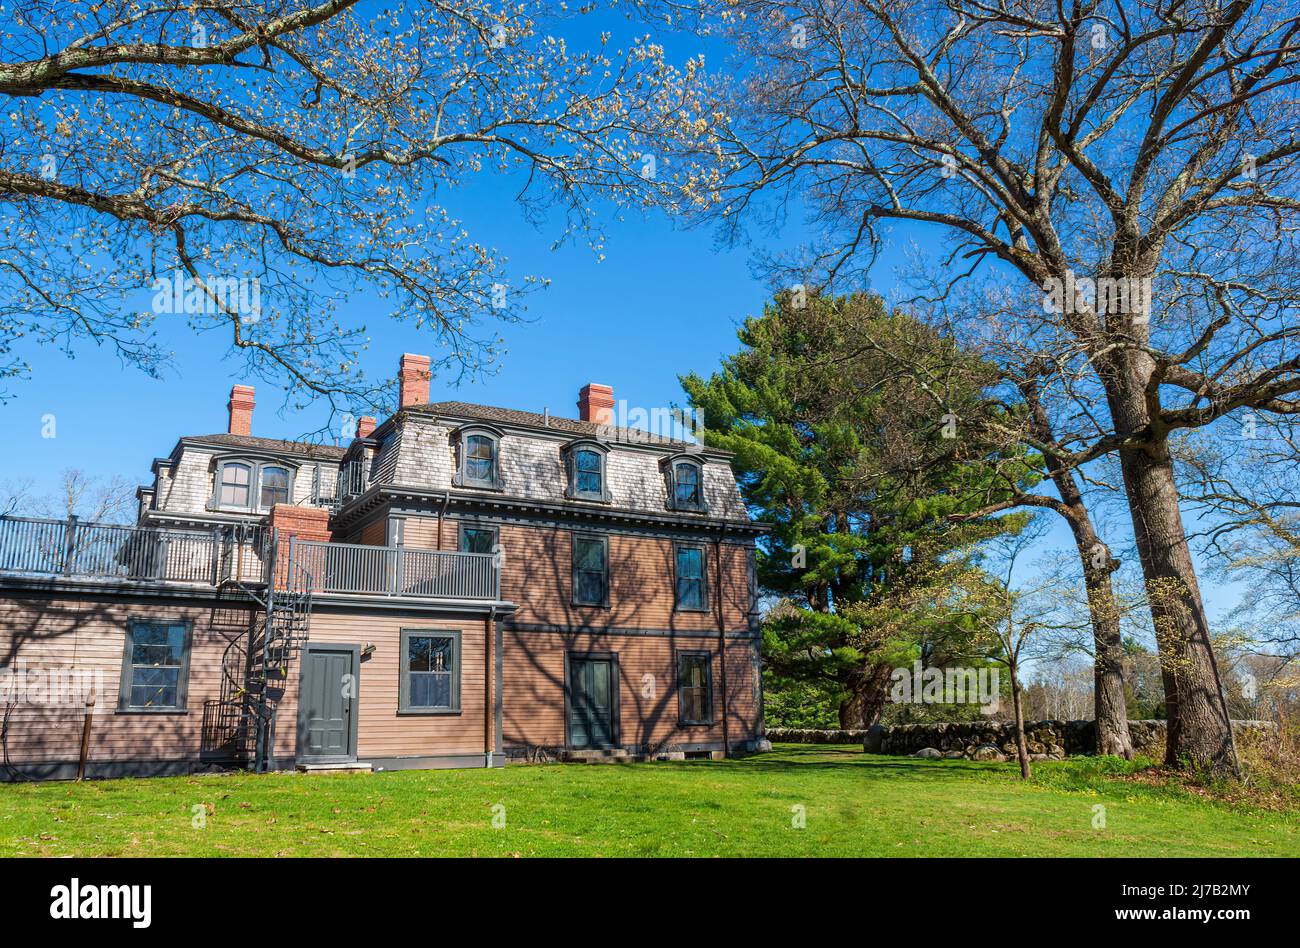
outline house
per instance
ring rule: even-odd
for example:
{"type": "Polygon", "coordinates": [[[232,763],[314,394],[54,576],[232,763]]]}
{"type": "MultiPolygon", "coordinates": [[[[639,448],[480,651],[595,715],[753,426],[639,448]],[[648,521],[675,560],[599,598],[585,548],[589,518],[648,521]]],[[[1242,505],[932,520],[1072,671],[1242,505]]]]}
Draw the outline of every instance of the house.
{"type": "Polygon", "coordinates": [[[265,769],[368,766],[377,769],[500,766],[510,760],[726,756],[762,746],[760,656],[755,617],[754,546],[762,528],[749,520],[726,453],[612,424],[613,392],[595,383],[581,389],[578,419],[457,402],[429,403],[429,359],[407,353],[401,360],[399,409],[381,424],[362,417],[349,444],[336,446],[268,439],[253,435],[254,390],[237,384],[230,393],[226,433],[181,437],[168,456],[153,461],[153,483],[139,489],[139,523],[129,526],[0,517],[0,773],[11,779],[94,776],[182,773],[232,766],[265,769]]]}

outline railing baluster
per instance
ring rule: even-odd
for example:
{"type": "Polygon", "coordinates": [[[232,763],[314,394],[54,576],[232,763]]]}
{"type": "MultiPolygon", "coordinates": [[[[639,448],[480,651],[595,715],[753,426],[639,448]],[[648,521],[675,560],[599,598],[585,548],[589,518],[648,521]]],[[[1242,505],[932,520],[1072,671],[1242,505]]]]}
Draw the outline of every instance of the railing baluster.
{"type": "MultiPolygon", "coordinates": [[[[181,531],[38,518],[0,517],[0,572],[112,577],[135,581],[173,581],[212,584],[249,577],[269,582],[269,538],[262,527],[241,528],[228,538],[219,531],[181,531]],[[244,549],[248,549],[255,563],[245,570],[244,549]]],[[[495,555],[296,540],[295,562],[301,565],[312,589],[325,592],[434,598],[500,599],[500,563],[495,555]]]]}

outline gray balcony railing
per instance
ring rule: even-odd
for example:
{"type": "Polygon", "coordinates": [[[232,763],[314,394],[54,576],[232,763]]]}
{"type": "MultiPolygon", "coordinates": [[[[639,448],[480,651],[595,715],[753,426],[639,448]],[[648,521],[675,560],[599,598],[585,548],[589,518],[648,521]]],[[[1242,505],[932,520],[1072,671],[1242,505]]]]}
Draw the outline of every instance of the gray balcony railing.
{"type": "Polygon", "coordinates": [[[231,578],[260,583],[266,579],[263,558],[264,532],[257,526],[221,527],[208,532],[164,530],[153,528],[84,522],[74,517],[64,520],[5,516],[0,518],[0,573],[39,574],[146,581],[193,583],[216,585],[231,578]]]}
{"type": "Polygon", "coordinates": [[[498,562],[494,554],[469,553],[298,540],[294,539],[291,546],[292,562],[310,574],[313,592],[326,593],[383,595],[416,598],[498,600],[500,595],[498,562]]]}
{"type": "Polygon", "coordinates": [[[334,498],[337,504],[342,504],[364,493],[368,485],[368,465],[366,460],[362,458],[356,458],[344,464],[339,468],[334,498]]]}

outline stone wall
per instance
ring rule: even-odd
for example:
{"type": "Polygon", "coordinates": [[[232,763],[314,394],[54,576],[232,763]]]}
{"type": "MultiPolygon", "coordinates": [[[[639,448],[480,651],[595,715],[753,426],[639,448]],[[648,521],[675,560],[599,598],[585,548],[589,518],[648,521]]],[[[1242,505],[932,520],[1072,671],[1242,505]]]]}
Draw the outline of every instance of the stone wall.
{"type": "MultiPolygon", "coordinates": [[[[877,725],[870,729],[767,729],[766,738],[774,743],[843,744],[862,743],[865,752],[875,754],[1001,760],[1013,758],[1016,752],[1014,722],[979,721],[888,726],[877,725]]],[[[1089,755],[1096,753],[1095,724],[1088,720],[1069,721],[1049,720],[1026,723],[1026,736],[1031,757],[1040,760],[1063,759],[1068,756],[1089,755]]],[[[1167,723],[1160,720],[1129,721],[1130,733],[1138,754],[1158,759],[1163,758],[1167,723]]],[[[1246,731],[1264,731],[1276,726],[1264,721],[1233,721],[1233,727],[1239,736],[1246,731]]]]}
{"type": "MultiPolygon", "coordinates": [[[[870,753],[993,760],[1008,759],[1016,754],[1014,722],[979,721],[972,722],[877,726],[869,730],[863,740],[864,751],[870,753]]],[[[1058,760],[1068,756],[1089,755],[1096,753],[1095,722],[1088,720],[1067,721],[1050,720],[1025,723],[1026,737],[1031,759],[1058,760]]],[[[1165,753],[1166,722],[1159,720],[1128,721],[1135,752],[1159,760],[1165,753]]],[[[1258,721],[1233,721],[1236,733],[1272,728],[1271,723],[1258,721]]]]}
{"type": "Polygon", "coordinates": [[[865,729],[820,729],[768,728],[764,734],[770,742],[787,743],[820,744],[855,744],[864,742],[869,732],[865,729]]]}

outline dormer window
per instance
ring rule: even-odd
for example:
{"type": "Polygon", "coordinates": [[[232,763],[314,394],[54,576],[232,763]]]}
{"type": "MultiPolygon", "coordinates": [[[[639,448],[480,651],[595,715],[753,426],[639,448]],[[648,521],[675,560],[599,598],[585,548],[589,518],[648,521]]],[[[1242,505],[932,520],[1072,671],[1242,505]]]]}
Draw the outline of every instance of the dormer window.
{"type": "Polygon", "coordinates": [[[465,470],[466,480],[490,484],[495,480],[496,454],[496,446],[494,440],[487,436],[475,435],[467,439],[467,454],[465,470]]]}
{"type": "Polygon", "coordinates": [[[222,507],[248,508],[250,500],[252,467],[248,464],[227,462],[221,466],[218,495],[218,504],[222,507]]]}
{"type": "Polygon", "coordinates": [[[703,492],[703,473],[701,463],[695,459],[679,456],[667,459],[664,463],[669,508],[676,510],[704,512],[705,508],[703,492]]]}
{"type": "Polygon", "coordinates": [[[688,462],[680,462],[674,465],[674,505],[680,508],[691,507],[698,507],[700,503],[700,475],[698,466],[688,462]]]}
{"type": "Polygon", "coordinates": [[[459,486],[499,489],[503,487],[500,466],[500,448],[502,433],[494,428],[483,426],[463,427],[459,432],[459,442],[458,446],[459,460],[455,483],[459,486]]]}
{"type": "Polygon", "coordinates": [[[606,468],[607,448],[595,441],[579,441],[565,447],[564,451],[568,482],[566,497],[576,499],[605,502],[610,500],[607,483],[606,468]]]}
{"type": "Polygon", "coordinates": [[[291,503],[294,467],[278,461],[257,461],[246,457],[219,461],[211,504],[214,509],[247,512],[267,512],[276,504],[291,503]]]}
{"type": "Polygon", "coordinates": [[[275,503],[289,503],[290,475],[288,470],[282,467],[274,466],[266,466],[261,469],[260,484],[260,504],[263,509],[270,509],[275,503]]]}

